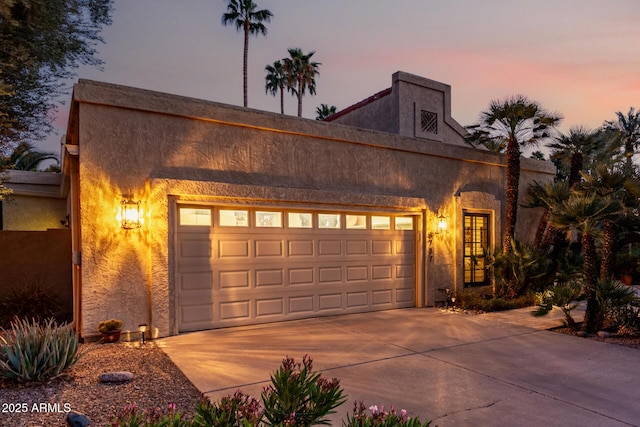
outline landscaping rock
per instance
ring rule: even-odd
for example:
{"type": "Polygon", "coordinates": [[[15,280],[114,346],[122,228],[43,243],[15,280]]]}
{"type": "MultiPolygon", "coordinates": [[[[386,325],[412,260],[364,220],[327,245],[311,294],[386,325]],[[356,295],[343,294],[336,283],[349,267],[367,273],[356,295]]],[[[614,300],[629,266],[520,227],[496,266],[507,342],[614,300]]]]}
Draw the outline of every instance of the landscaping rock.
{"type": "Polygon", "coordinates": [[[585,338],[589,336],[588,335],[587,332],[583,331],[578,331],[576,334],[576,336],[585,338]]]}
{"type": "Polygon", "coordinates": [[[131,381],[133,379],[133,375],[131,372],[123,371],[119,371],[115,372],[110,372],[102,373],[99,377],[100,382],[105,383],[123,383],[131,381]]]}
{"type": "Polygon", "coordinates": [[[613,335],[609,332],[605,331],[598,331],[597,334],[599,337],[604,338],[609,338],[613,335]]]}
{"type": "Polygon", "coordinates": [[[72,411],[67,414],[66,418],[66,422],[67,426],[72,427],[85,427],[90,425],[90,421],[88,417],[81,413],[72,411]]]}

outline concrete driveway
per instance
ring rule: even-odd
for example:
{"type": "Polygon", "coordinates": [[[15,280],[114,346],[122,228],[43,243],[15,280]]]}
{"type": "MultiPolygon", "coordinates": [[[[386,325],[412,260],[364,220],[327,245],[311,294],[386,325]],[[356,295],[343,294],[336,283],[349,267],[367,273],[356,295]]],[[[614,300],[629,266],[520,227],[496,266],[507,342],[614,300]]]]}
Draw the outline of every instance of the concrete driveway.
{"type": "Polygon", "coordinates": [[[437,309],[408,309],[331,317],[256,326],[203,331],[158,340],[156,341],[198,389],[214,400],[240,389],[257,397],[285,355],[300,359],[307,353],[314,359],[314,368],[329,377],[339,377],[349,399],[330,420],[338,426],[357,398],[366,404],[407,409],[410,416],[433,421],[432,426],[617,426],[640,425],[640,350],[563,335],[540,329],[525,310],[515,311],[511,314],[473,316],[443,312],[437,309]]]}

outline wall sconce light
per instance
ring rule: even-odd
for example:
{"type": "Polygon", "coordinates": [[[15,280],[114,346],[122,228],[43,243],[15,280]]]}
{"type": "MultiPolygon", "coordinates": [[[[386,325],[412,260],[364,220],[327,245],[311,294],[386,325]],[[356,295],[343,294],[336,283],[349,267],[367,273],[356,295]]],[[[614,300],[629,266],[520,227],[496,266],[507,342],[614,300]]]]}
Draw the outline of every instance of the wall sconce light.
{"type": "Polygon", "coordinates": [[[145,344],[145,332],[147,331],[148,325],[146,324],[140,324],[139,326],[138,324],[138,329],[141,335],[141,340],[142,344],[145,344]]]}
{"type": "Polygon", "coordinates": [[[447,217],[439,211],[438,210],[439,213],[436,219],[436,229],[435,233],[440,235],[446,232],[447,226],[447,217]]]}
{"type": "Polygon", "coordinates": [[[134,229],[142,227],[142,214],[139,200],[134,200],[130,191],[129,194],[121,201],[121,205],[119,217],[123,229],[134,229]]]}

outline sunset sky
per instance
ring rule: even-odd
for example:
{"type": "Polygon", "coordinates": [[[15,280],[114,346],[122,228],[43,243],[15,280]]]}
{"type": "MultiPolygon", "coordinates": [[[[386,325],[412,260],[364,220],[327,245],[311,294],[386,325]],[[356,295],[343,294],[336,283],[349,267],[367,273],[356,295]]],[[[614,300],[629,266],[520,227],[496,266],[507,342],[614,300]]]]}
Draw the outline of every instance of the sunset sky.
{"type": "MultiPolygon", "coordinates": [[[[268,35],[251,37],[249,51],[249,107],[279,113],[279,98],[264,93],[265,66],[286,56],[288,47],[300,47],[306,52],[315,50],[314,60],[322,63],[317,81],[317,96],[304,96],[303,117],[314,118],[316,109],[322,102],[342,109],[390,86],[392,73],[401,70],[449,84],[452,88],[452,116],[462,125],[472,124],[491,100],[521,93],[541,103],[546,109],[563,115],[562,131],[579,124],[595,129],[605,120],[614,120],[616,111],[627,112],[630,106],[640,107],[640,0],[546,0],[528,1],[496,0],[255,0],[259,7],[271,10],[275,16],[268,25],[268,35]]],[[[115,0],[112,25],[103,31],[105,44],[99,46],[99,57],[105,61],[104,71],[82,67],[78,77],[132,86],[242,106],[242,34],[220,23],[226,8],[226,0],[115,0]]],[[[285,114],[296,115],[295,98],[286,93],[285,114]]],[[[61,108],[56,123],[63,134],[69,102],[61,108]]],[[[57,151],[58,136],[50,138],[47,148],[57,151]]]]}

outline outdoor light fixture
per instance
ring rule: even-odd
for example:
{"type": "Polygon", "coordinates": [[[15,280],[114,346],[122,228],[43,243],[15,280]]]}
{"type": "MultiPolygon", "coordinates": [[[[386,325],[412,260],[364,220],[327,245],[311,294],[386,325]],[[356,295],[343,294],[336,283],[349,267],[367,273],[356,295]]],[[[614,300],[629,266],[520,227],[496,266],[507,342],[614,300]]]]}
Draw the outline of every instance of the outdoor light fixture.
{"type": "Polygon", "coordinates": [[[447,217],[439,211],[439,213],[436,219],[436,234],[442,234],[446,231],[447,227],[447,217]]]}
{"type": "Polygon", "coordinates": [[[121,202],[120,216],[121,225],[123,229],[133,229],[140,228],[142,224],[142,217],[140,205],[140,200],[134,200],[130,191],[129,193],[121,202]]]}
{"type": "Polygon", "coordinates": [[[140,324],[139,326],[138,324],[138,329],[141,335],[141,340],[142,344],[145,344],[145,332],[147,331],[148,325],[146,324],[140,324]]]}

